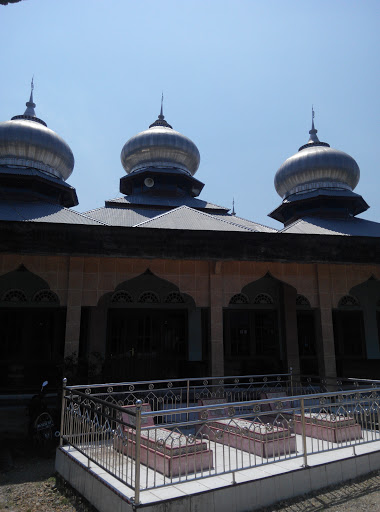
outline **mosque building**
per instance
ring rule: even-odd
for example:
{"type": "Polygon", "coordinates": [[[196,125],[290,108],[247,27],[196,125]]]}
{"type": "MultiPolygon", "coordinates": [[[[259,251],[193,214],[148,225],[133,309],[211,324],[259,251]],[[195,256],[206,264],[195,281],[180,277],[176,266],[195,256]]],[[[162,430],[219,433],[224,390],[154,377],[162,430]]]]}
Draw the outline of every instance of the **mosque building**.
{"type": "Polygon", "coordinates": [[[0,224],[1,228],[0,275],[0,389],[28,389],[45,379],[57,381],[71,369],[73,384],[94,380],[119,381],[286,372],[291,366],[296,373],[328,376],[380,377],[380,224],[356,217],[369,208],[363,197],[353,191],[359,182],[360,168],[352,157],[319,140],[313,118],[309,141],[282,164],[275,176],[275,187],[283,202],[269,214],[285,226],[277,230],[239,217],[234,211],[199,198],[204,184],[194,177],[200,164],[199,150],[191,140],[174,129],[165,119],[162,108],[157,120],[126,142],[120,154],[125,174],[120,180],[121,198],[106,200],[104,206],[81,214],[70,208],[79,205],[75,189],[66,182],[74,169],[74,156],[65,141],[36,116],[32,90],[25,113],[0,124],[0,224]]]}

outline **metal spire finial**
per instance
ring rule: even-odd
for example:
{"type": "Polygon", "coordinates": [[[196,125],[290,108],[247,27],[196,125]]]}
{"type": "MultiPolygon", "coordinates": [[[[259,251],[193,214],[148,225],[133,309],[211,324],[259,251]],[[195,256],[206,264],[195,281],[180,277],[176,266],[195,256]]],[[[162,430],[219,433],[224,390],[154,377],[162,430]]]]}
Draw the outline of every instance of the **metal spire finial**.
{"type": "Polygon", "coordinates": [[[317,130],[315,129],[314,122],[315,112],[312,104],[312,127],[310,131],[309,130],[310,137],[308,143],[311,143],[320,142],[317,135],[317,130]]]}
{"type": "Polygon", "coordinates": [[[163,98],[164,100],[163,91],[162,93],[161,102],[161,106],[160,113],[157,120],[148,127],[150,128],[160,126],[168,128],[172,128],[172,126],[168,124],[164,117],[163,112],[163,98]]]}
{"type": "Polygon", "coordinates": [[[31,85],[31,89],[30,98],[28,102],[26,102],[27,109],[25,110],[24,115],[27,116],[32,117],[36,117],[36,115],[34,109],[36,106],[36,105],[33,100],[34,80],[34,74],[32,77],[31,85]]]}
{"type": "Polygon", "coordinates": [[[161,106],[160,115],[157,117],[162,120],[164,119],[163,110],[163,100],[164,98],[163,93],[162,91],[161,106]]]}
{"type": "Polygon", "coordinates": [[[231,214],[233,216],[237,215],[236,214],[234,206],[235,206],[234,197],[233,199],[233,203],[232,201],[233,206],[231,214]]]}

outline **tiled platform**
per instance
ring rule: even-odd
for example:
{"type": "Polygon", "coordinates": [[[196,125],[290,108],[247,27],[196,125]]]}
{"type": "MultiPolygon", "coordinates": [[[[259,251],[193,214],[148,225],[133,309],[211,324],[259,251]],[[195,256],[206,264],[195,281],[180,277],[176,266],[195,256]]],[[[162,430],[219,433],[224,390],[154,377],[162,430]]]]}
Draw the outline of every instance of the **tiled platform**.
{"type": "MultiPolygon", "coordinates": [[[[82,494],[101,512],[131,512],[135,510],[144,510],[144,512],[241,512],[267,506],[278,501],[350,479],[380,468],[380,440],[372,443],[356,445],[355,450],[352,446],[308,456],[308,468],[302,467],[303,458],[299,457],[278,461],[252,468],[196,480],[173,479],[172,485],[141,491],[139,505],[133,504],[134,491],[95,464],[89,463],[86,457],[68,446],[57,450],[56,469],[68,482],[82,494]]],[[[152,486],[153,472],[142,466],[141,477],[141,487],[152,486]]],[[[215,466],[218,468],[223,455],[221,446],[215,454],[215,466]]],[[[235,458],[231,456],[231,470],[236,469],[235,458]]],[[[297,435],[297,446],[302,447],[302,439],[297,435]]],[[[156,487],[160,484],[156,473],[156,487]]]]}

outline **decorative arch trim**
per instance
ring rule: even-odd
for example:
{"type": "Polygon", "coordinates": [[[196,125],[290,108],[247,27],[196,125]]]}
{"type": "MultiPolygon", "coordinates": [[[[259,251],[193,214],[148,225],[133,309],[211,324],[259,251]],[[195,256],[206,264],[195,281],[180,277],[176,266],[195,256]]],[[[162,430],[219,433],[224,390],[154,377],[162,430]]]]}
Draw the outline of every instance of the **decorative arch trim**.
{"type": "Polygon", "coordinates": [[[18,289],[13,289],[6,291],[2,296],[1,300],[3,301],[1,302],[14,303],[25,303],[27,302],[27,298],[25,294],[22,290],[18,289]]]}
{"type": "Polygon", "coordinates": [[[120,290],[118,291],[113,293],[110,300],[111,303],[132,303],[134,302],[132,297],[130,293],[125,290],[120,290]]]}
{"type": "Polygon", "coordinates": [[[159,303],[160,301],[158,296],[155,292],[149,291],[145,291],[139,296],[138,301],[140,303],[159,303]]]}
{"type": "Polygon", "coordinates": [[[246,296],[249,300],[249,304],[262,305],[273,305],[280,304],[282,297],[282,292],[285,288],[292,291],[292,295],[296,296],[296,289],[290,284],[275,277],[268,271],[264,276],[247,284],[242,288],[240,293],[246,296]]]}
{"type": "Polygon", "coordinates": [[[28,270],[22,263],[17,269],[0,276],[0,301],[5,306],[13,304],[18,304],[24,306],[44,304],[45,305],[50,304],[59,305],[60,301],[58,295],[50,289],[49,284],[39,276],[28,270]]]}
{"type": "Polygon", "coordinates": [[[355,296],[351,295],[345,295],[339,300],[338,307],[360,307],[360,303],[358,299],[355,296]]]}
{"type": "Polygon", "coordinates": [[[260,293],[256,295],[253,301],[254,304],[258,304],[265,305],[263,304],[272,305],[274,302],[272,296],[266,293],[260,293]]]}
{"type": "Polygon", "coordinates": [[[164,302],[165,303],[184,303],[185,301],[181,293],[174,291],[175,292],[171,292],[165,297],[164,302]]]}
{"type": "Polygon", "coordinates": [[[302,306],[311,307],[310,301],[309,301],[304,295],[298,294],[296,298],[296,306],[302,306]]]}
{"type": "Polygon", "coordinates": [[[155,304],[178,305],[181,307],[186,306],[191,308],[195,308],[195,301],[190,295],[181,292],[179,288],[173,283],[157,276],[148,269],[144,273],[123,282],[118,285],[113,292],[105,294],[100,300],[104,304],[109,304],[113,306],[132,304],[150,304],[154,306],[155,304]]]}
{"type": "Polygon", "coordinates": [[[32,301],[36,303],[48,303],[59,304],[59,299],[56,293],[48,289],[37,291],[33,297],[32,301]]]}
{"type": "Polygon", "coordinates": [[[230,305],[241,304],[249,304],[250,302],[248,296],[243,293],[239,293],[237,294],[236,294],[232,297],[231,298],[229,302],[230,305]]]}

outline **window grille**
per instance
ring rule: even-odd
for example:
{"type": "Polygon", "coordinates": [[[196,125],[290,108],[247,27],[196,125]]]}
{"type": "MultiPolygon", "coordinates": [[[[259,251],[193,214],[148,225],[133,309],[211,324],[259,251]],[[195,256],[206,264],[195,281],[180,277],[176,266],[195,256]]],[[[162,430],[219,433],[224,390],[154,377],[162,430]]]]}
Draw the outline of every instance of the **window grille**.
{"type": "Polygon", "coordinates": [[[310,303],[308,299],[303,295],[297,295],[296,300],[296,305],[299,306],[306,306],[310,307],[310,303]]]}
{"type": "Polygon", "coordinates": [[[143,292],[140,296],[138,302],[143,303],[158,303],[160,302],[158,297],[154,292],[146,291],[148,292],[143,292]]]}
{"type": "Polygon", "coordinates": [[[37,302],[38,303],[42,302],[47,303],[59,303],[59,301],[58,297],[53,291],[49,290],[40,290],[35,294],[33,298],[33,302],[37,302]]]}
{"type": "Polygon", "coordinates": [[[272,297],[268,294],[264,293],[257,294],[254,300],[254,304],[273,304],[274,302],[272,297]]]}
{"type": "Polygon", "coordinates": [[[245,294],[239,293],[237,294],[235,294],[230,300],[229,304],[249,304],[249,300],[247,296],[245,294]]]}
{"type": "Polygon", "coordinates": [[[9,290],[5,292],[2,298],[2,301],[7,302],[17,303],[20,302],[27,302],[27,299],[25,294],[22,290],[14,289],[13,290],[9,290]]]}
{"type": "Polygon", "coordinates": [[[184,303],[184,300],[182,295],[178,292],[172,292],[168,294],[164,301],[166,303],[184,303]]]}
{"type": "Polygon", "coordinates": [[[133,301],[131,296],[127,291],[123,290],[119,290],[112,295],[111,299],[111,303],[132,303],[133,301]]]}
{"type": "Polygon", "coordinates": [[[339,302],[338,307],[344,307],[360,306],[360,304],[357,298],[353,296],[349,295],[346,295],[342,297],[339,302]]]}

